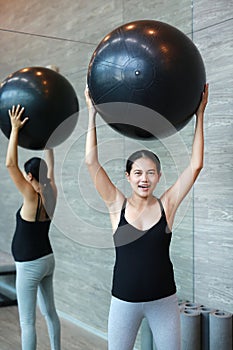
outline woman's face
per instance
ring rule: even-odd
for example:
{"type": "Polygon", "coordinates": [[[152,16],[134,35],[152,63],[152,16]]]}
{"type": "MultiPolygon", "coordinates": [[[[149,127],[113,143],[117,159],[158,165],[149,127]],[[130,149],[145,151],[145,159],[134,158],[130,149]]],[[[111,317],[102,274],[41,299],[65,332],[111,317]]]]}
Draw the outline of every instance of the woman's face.
{"type": "Polygon", "coordinates": [[[162,173],[158,174],[157,170],[156,165],[150,158],[139,158],[133,163],[132,168],[129,175],[127,172],[126,175],[127,179],[130,183],[133,191],[142,197],[146,197],[153,194],[153,192],[156,186],[159,181],[161,174],[162,173]]]}

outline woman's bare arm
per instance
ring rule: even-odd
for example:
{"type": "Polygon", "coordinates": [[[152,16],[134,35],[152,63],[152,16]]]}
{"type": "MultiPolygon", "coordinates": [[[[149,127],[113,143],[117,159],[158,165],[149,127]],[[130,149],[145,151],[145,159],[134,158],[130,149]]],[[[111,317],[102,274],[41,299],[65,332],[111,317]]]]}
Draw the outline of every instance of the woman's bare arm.
{"type": "Polygon", "coordinates": [[[86,140],[86,152],[85,161],[94,184],[97,190],[102,198],[106,204],[108,208],[112,207],[120,200],[124,198],[123,194],[121,193],[111,181],[106,172],[99,162],[98,157],[97,139],[96,130],[96,111],[94,107],[90,97],[88,87],[85,91],[86,102],[88,107],[89,117],[88,128],[86,140]]]}
{"type": "Polygon", "coordinates": [[[196,122],[193,143],[192,148],[192,152],[189,165],[185,169],[178,178],[174,185],[169,188],[164,194],[161,198],[164,200],[165,206],[167,209],[167,217],[170,217],[171,223],[173,222],[175,213],[180,204],[192,187],[198,176],[200,172],[203,167],[204,151],[204,134],[203,130],[204,118],[204,113],[208,100],[208,84],[206,84],[205,87],[200,104],[196,112],[196,122]]]}
{"type": "Polygon", "coordinates": [[[26,180],[18,165],[18,138],[20,129],[24,126],[28,119],[28,117],[21,119],[24,112],[24,108],[19,105],[17,107],[13,106],[11,110],[9,110],[9,115],[11,122],[11,127],[12,127],[8,145],[7,153],[6,158],[6,166],[11,177],[16,186],[21,193],[25,196],[30,196],[33,192],[33,190],[26,180]]]}

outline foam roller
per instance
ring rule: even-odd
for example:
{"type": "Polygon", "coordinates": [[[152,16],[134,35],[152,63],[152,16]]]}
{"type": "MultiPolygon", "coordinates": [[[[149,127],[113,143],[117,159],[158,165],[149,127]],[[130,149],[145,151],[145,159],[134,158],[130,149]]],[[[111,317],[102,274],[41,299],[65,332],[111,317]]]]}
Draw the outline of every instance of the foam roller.
{"type": "Polygon", "coordinates": [[[221,311],[216,311],[209,314],[209,322],[210,346],[210,350],[232,350],[232,314],[227,312],[221,311]]]}
{"type": "Polygon", "coordinates": [[[200,311],[193,309],[183,309],[185,310],[181,310],[180,317],[181,315],[181,336],[182,350],[201,350],[201,320],[200,311]]]}
{"type": "Polygon", "coordinates": [[[215,309],[210,308],[203,306],[199,308],[199,310],[201,313],[201,322],[202,348],[200,349],[205,350],[209,350],[209,317],[210,313],[212,313],[216,311],[215,309]]]}

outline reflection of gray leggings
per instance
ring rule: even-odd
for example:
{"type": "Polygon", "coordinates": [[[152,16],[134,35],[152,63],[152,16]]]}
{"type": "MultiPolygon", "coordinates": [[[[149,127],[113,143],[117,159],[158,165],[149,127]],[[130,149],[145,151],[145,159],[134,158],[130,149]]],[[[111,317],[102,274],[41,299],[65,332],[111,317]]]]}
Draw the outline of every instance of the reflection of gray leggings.
{"type": "Polygon", "coordinates": [[[51,254],[32,261],[20,262],[16,262],[16,287],[21,330],[22,346],[22,350],[36,350],[36,330],[35,326],[36,316],[36,311],[37,291],[38,293],[38,300],[41,311],[45,317],[47,324],[50,340],[52,350],[60,350],[60,322],[55,309],[53,290],[53,275],[55,263],[53,254],[51,254]]]}
{"type": "Polygon", "coordinates": [[[141,322],[144,317],[148,320],[149,325],[152,331],[155,343],[158,350],[181,350],[180,329],[180,315],[176,293],[174,295],[161,299],[149,302],[145,302],[135,303],[123,301],[116,298],[112,297],[109,315],[108,330],[108,336],[109,350],[132,350],[134,345],[138,330],[140,326],[141,322]]]}

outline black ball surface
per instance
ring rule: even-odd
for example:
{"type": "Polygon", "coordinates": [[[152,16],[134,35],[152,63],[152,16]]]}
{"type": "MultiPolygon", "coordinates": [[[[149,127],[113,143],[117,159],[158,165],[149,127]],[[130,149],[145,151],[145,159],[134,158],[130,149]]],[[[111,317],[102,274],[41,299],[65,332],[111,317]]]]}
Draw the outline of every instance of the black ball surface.
{"type": "Polygon", "coordinates": [[[76,125],[78,118],[79,105],[77,96],[71,84],[65,77],[51,69],[40,67],[25,67],[11,74],[1,83],[0,92],[0,128],[8,139],[11,131],[11,125],[8,111],[14,105],[19,104],[25,108],[24,116],[28,116],[29,119],[19,133],[19,145],[24,148],[35,150],[41,150],[45,148],[52,148],[60,144],[68,138],[76,125]]]}
{"type": "Polygon", "coordinates": [[[125,24],[117,28],[107,35],[98,45],[91,58],[88,69],[87,80],[91,97],[97,110],[106,122],[114,129],[126,136],[138,139],[158,138],[168,136],[184,127],[190,120],[194,114],[200,102],[206,79],[204,63],[196,46],[184,33],[169,24],[152,20],[142,20],[125,24]]]}

